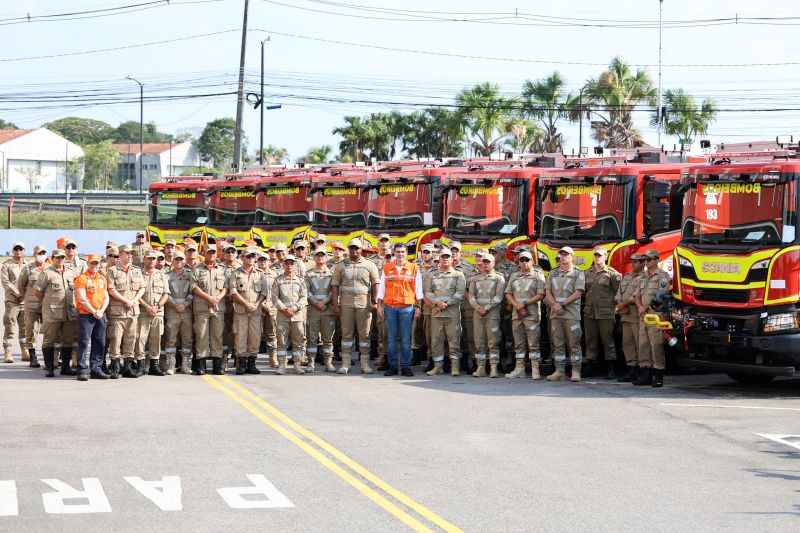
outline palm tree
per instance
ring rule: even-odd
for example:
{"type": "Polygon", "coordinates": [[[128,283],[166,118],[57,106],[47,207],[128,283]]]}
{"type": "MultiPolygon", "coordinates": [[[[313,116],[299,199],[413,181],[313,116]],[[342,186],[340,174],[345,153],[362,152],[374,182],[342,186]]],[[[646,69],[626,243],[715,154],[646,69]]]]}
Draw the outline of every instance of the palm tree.
{"type": "Polygon", "coordinates": [[[329,162],[330,157],[334,149],[329,145],[323,145],[321,146],[316,146],[309,148],[306,154],[297,160],[298,163],[320,164],[329,162]]]}
{"type": "Polygon", "coordinates": [[[456,111],[440,107],[432,107],[421,111],[415,111],[405,116],[406,123],[402,139],[402,149],[411,157],[417,158],[440,157],[452,157],[460,155],[463,149],[462,141],[464,132],[460,114],[456,111]]]}
{"type": "MultiPolygon", "coordinates": [[[[669,135],[678,135],[680,143],[691,144],[695,136],[706,134],[711,123],[715,120],[717,112],[716,103],[710,99],[704,99],[699,108],[694,97],[687,93],[682,88],[673,90],[667,90],[664,94],[665,117],[663,123],[665,132],[669,135]]],[[[658,127],[658,113],[654,112],[650,122],[653,127],[658,127]]]]}
{"type": "Polygon", "coordinates": [[[506,145],[516,153],[552,151],[546,148],[547,133],[540,129],[529,120],[522,118],[511,119],[507,126],[507,131],[509,135],[506,141],[506,145]]]}
{"type": "Polygon", "coordinates": [[[637,104],[643,102],[649,105],[656,105],[657,92],[646,69],[637,69],[636,74],[632,73],[630,67],[617,56],[611,62],[608,69],[597,78],[589,81],[586,87],[585,94],[589,101],[588,108],[601,120],[592,122],[593,137],[605,147],[614,148],[629,148],[643,146],[645,142],[640,131],[633,124],[632,112],[637,104]]]}
{"type": "Polygon", "coordinates": [[[352,154],[353,161],[362,161],[364,158],[364,147],[369,138],[367,127],[361,117],[353,116],[344,116],[345,125],[340,127],[334,128],[331,133],[339,135],[344,139],[339,144],[339,149],[341,154],[352,154]]]}
{"type": "Polygon", "coordinates": [[[282,147],[278,147],[271,144],[264,148],[263,155],[264,160],[267,165],[271,165],[280,164],[284,162],[288,157],[288,152],[286,148],[282,147]]]}
{"type": "Polygon", "coordinates": [[[565,94],[564,90],[565,82],[560,73],[556,71],[547,77],[535,81],[527,80],[523,83],[522,94],[522,112],[524,116],[540,121],[544,129],[542,141],[544,152],[561,152],[563,144],[562,134],[557,131],[556,122],[562,118],[567,118],[572,120],[570,112],[576,105],[577,99],[571,93],[565,94]]]}
{"type": "Polygon", "coordinates": [[[499,86],[487,82],[475,85],[472,89],[463,89],[456,95],[456,101],[463,123],[473,138],[472,148],[483,156],[489,156],[500,147],[503,140],[507,135],[506,131],[507,123],[515,106],[519,104],[517,99],[503,97],[500,93],[499,86]]]}

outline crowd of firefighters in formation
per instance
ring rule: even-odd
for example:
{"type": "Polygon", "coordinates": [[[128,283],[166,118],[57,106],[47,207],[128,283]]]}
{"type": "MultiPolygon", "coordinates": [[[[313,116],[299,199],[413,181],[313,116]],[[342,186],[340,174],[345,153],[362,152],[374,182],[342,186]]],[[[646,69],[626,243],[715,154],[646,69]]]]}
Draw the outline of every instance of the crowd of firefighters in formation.
{"type": "Polygon", "coordinates": [[[504,242],[476,252],[474,264],[463,259],[459,242],[423,244],[414,264],[406,261],[406,248],[383,233],[378,247],[363,247],[360,240],[327,243],[325,235],[317,235],[313,249],[308,242],[276,243],[265,253],[248,241],[240,254],[231,237],[201,248],[186,235],[182,242],[168,241],[162,250],[153,250],[141,231],[132,245],[108,241],[105,258],[94,254],[82,259],[76,241],[62,237],[50,254],[44,244],[33,247],[33,261],[26,261],[25,243],[14,243],[13,256],[2,265],[2,284],[5,292],[4,339],[5,362],[13,364],[12,341],[17,334],[23,361],[40,368],[35,345],[40,331],[43,337],[41,352],[47,377],[76,374],[80,380],[155,375],[225,373],[232,359],[238,374],[258,374],[257,355],[264,352],[276,374],[284,374],[289,363],[295,374],[313,373],[318,363],[328,372],[347,374],[355,357],[363,374],[371,374],[371,350],[385,375],[414,375],[409,367],[428,358],[427,376],[468,372],[477,377],[497,377],[502,355],[507,378],[526,377],[525,357],[530,360],[532,380],[540,379],[540,335],[545,304],[554,372],[545,378],[552,381],[568,379],[567,358],[571,364],[570,380],[576,382],[589,373],[641,385],[662,386],[665,365],[662,332],[643,320],[656,293],[669,288],[670,276],[659,267],[659,253],[653,250],[631,256],[632,271],[624,276],[606,264],[607,249],[595,247],[593,264],[586,272],[573,265],[573,250],[565,245],[558,253],[558,265],[547,273],[534,263],[531,246],[518,246],[510,256],[504,242]],[[412,331],[394,330],[397,335],[409,335],[410,339],[387,339],[385,321],[386,275],[395,272],[415,272],[417,288],[409,293],[414,312],[412,331]],[[616,374],[616,350],[612,329],[619,314],[627,372],[616,374]],[[389,350],[403,345],[406,340],[415,352],[412,361],[390,357],[396,368],[389,367],[389,350]],[[597,365],[603,354],[605,370],[597,365]],[[582,337],[587,351],[583,358],[582,337]]]}

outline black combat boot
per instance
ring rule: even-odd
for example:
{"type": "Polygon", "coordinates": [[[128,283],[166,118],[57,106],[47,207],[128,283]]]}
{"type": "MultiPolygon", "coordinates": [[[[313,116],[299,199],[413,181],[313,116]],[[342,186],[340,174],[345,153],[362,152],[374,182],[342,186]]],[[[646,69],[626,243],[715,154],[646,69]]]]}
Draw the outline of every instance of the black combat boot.
{"type": "Polygon", "coordinates": [[[55,376],[54,367],[54,350],[51,346],[50,348],[43,348],[42,351],[46,372],[45,376],[49,378],[55,376]]]}
{"type": "Polygon", "coordinates": [[[431,371],[434,367],[434,362],[432,358],[433,357],[428,357],[428,363],[424,371],[427,372],[431,371]]]}
{"type": "Polygon", "coordinates": [[[223,371],[222,364],[222,358],[212,358],[212,362],[213,372],[214,375],[223,375],[226,373],[223,371]]]}
{"type": "Polygon", "coordinates": [[[196,360],[195,369],[193,373],[194,375],[201,376],[206,374],[206,358],[197,358],[196,360]]]}
{"type": "Polygon", "coordinates": [[[606,362],[607,367],[605,377],[604,379],[608,380],[612,380],[616,379],[616,360],[612,360],[606,362]]]}
{"type": "Polygon", "coordinates": [[[617,382],[631,382],[637,379],[637,374],[638,366],[627,366],[627,372],[623,375],[617,378],[617,382]]]}
{"type": "Polygon", "coordinates": [[[118,359],[112,359],[108,374],[111,379],[119,379],[121,376],[120,360],[118,359]]]}
{"type": "Polygon", "coordinates": [[[251,356],[247,357],[247,362],[246,373],[251,374],[260,374],[260,372],[256,366],[256,357],[254,356],[251,356]]]}
{"type": "Polygon", "coordinates": [[[30,357],[29,367],[34,368],[40,368],[41,365],[38,361],[34,348],[31,348],[27,351],[29,351],[29,359],[30,357]]]}
{"type": "Polygon", "coordinates": [[[583,359],[581,366],[581,376],[585,378],[586,377],[593,377],[597,376],[598,365],[595,360],[587,359],[583,359]]]}
{"type": "Polygon", "coordinates": [[[235,374],[238,375],[244,375],[247,371],[247,366],[244,357],[237,357],[236,360],[236,370],[235,374]]]}
{"type": "Polygon", "coordinates": [[[148,375],[155,376],[165,376],[165,373],[160,367],[159,361],[156,359],[151,359],[149,367],[148,375]]]}
{"type": "Polygon", "coordinates": [[[632,382],[632,384],[638,386],[651,385],[652,381],[651,369],[648,367],[644,368],[640,368],[638,374],[638,379],[632,382]]]}
{"type": "Polygon", "coordinates": [[[663,383],[664,371],[663,369],[653,369],[652,384],[650,385],[654,388],[659,388],[663,387],[663,383]]]}
{"type": "Polygon", "coordinates": [[[129,357],[124,359],[124,366],[122,370],[122,377],[127,378],[138,378],[139,374],[136,372],[135,365],[133,358],[129,357]]]}
{"type": "Polygon", "coordinates": [[[77,374],[76,371],[71,368],[71,364],[72,346],[61,346],[61,364],[60,375],[65,376],[74,376],[77,374]]]}

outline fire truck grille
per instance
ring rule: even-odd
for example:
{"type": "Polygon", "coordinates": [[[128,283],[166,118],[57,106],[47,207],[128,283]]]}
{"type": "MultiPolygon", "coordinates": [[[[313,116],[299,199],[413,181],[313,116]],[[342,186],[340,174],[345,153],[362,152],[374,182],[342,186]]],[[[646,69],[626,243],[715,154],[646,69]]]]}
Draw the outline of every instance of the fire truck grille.
{"type": "Polygon", "coordinates": [[[697,300],[713,302],[734,303],[747,303],[749,299],[749,290],[730,289],[708,288],[706,289],[695,289],[695,297],[697,300]]]}

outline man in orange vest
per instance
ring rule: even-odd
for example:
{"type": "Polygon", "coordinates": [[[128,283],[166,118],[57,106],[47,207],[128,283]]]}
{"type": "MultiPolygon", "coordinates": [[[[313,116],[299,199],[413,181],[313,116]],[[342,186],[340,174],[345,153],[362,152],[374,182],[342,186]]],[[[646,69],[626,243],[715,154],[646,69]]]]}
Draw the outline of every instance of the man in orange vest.
{"type": "Polygon", "coordinates": [[[413,319],[421,314],[423,294],[422,276],[418,264],[406,261],[407,249],[405,245],[399,243],[394,246],[394,259],[383,264],[377,295],[379,316],[384,318],[389,342],[389,368],[383,375],[388,376],[401,374],[405,376],[413,376],[411,369],[411,336],[413,319]],[[398,335],[400,339],[400,357],[398,366],[398,335]]]}

